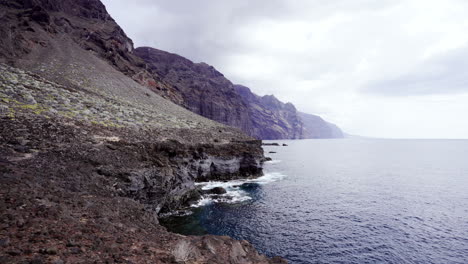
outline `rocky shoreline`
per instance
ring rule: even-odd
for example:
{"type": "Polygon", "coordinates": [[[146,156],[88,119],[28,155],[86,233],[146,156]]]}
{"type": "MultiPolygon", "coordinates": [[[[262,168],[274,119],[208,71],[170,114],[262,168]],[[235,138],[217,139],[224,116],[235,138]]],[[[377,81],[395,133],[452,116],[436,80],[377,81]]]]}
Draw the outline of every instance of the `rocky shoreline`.
{"type": "MultiPolygon", "coordinates": [[[[0,81],[0,183],[2,187],[0,191],[0,263],[285,263],[280,257],[271,259],[261,255],[246,241],[239,241],[226,237],[208,236],[194,237],[172,234],[158,224],[158,215],[189,205],[201,195],[195,185],[196,181],[223,180],[262,175],[261,165],[264,158],[261,143],[222,125],[208,129],[195,125],[189,129],[173,120],[157,122],[176,122],[174,125],[130,126],[108,118],[116,111],[125,112],[118,108],[109,108],[108,114],[95,113],[81,114],[77,103],[61,104],[63,108],[57,112],[53,102],[58,102],[64,98],[75,98],[79,103],[84,101],[76,89],[49,82],[33,74],[6,66],[1,66],[2,77],[11,76],[0,81]],[[54,87],[57,94],[43,92],[50,86],[54,87]],[[8,89],[12,85],[22,85],[21,89],[8,89]]],[[[94,96],[86,92],[83,96],[94,96]]]]}

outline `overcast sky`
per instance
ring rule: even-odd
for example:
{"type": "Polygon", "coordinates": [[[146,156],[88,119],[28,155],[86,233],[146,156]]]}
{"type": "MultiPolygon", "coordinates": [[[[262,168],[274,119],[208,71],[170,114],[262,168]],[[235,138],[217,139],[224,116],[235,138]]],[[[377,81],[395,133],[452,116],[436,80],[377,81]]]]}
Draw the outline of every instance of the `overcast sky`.
{"type": "Polygon", "coordinates": [[[247,86],[260,95],[273,94],[281,100],[293,102],[300,111],[317,114],[338,125],[348,133],[365,136],[397,138],[468,138],[468,27],[468,1],[464,0],[241,0],[132,0],[103,0],[109,12],[138,46],[150,46],[182,55],[196,62],[205,62],[214,66],[233,82],[247,86]]]}

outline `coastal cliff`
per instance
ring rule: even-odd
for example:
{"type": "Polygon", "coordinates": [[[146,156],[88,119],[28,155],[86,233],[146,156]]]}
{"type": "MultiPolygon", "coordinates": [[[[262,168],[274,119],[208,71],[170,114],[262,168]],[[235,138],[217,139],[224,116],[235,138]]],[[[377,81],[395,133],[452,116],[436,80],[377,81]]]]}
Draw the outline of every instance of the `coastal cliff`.
{"type": "Polygon", "coordinates": [[[244,86],[236,85],[235,88],[236,90],[248,104],[249,114],[251,116],[252,136],[268,140],[269,139],[303,139],[303,125],[297,114],[297,110],[293,104],[289,103],[284,104],[272,95],[262,97],[252,93],[250,89],[244,86]]]}
{"type": "Polygon", "coordinates": [[[303,125],[304,130],[303,132],[304,138],[343,138],[344,134],[340,128],[334,124],[328,122],[323,119],[319,116],[305,113],[301,112],[298,112],[298,116],[301,118],[303,125]]]}
{"type": "Polygon", "coordinates": [[[132,42],[109,15],[99,0],[22,0],[18,1],[0,1],[0,61],[6,64],[0,64],[0,196],[1,222],[0,239],[1,245],[0,256],[1,262],[64,263],[115,262],[138,263],[284,263],[281,258],[268,258],[259,254],[247,241],[239,241],[226,237],[207,236],[197,237],[182,236],[168,232],[157,221],[161,214],[189,206],[201,196],[195,185],[196,181],[216,179],[223,180],[258,176],[262,174],[263,151],[260,142],[231,127],[223,125],[193,113],[165,99],[178,100],[164,82],[145,70],[145,64],[133,54],[132,42]]]}
{"type": "Polygon", "coordinates": [[[253,136],[248,107],[242,99],[236,92],[232,83],[213,67],[204,63],[195,63],[181,56],[152,48],[148,47],[140,47],[135,50],[135,54],[143,59],[148,65],[148,69],[151,73],[161,77],[163,81],[171,84],[183,100],[177,103],[191,111],[198,114],[221,123],[241,129],[247,134],[253,136]]]}

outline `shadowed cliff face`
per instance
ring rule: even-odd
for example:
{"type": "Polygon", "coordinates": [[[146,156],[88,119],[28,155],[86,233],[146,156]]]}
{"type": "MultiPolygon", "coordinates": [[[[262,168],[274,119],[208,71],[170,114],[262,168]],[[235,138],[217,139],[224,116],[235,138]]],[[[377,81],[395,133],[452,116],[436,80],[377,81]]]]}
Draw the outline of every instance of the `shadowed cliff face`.
{"type": "Polygon", "coordinates": [[[343,138],[343,132],[335,125],[327,122],[318,116],[299,112],[292,103],[284,103],[280,101],[272,95],[267,95],[262,97],[252,93],[250,89],[244,86],[239,85],[235,85],[236,90],[248,104],[249,114],[251,118],[252,130],[252,136],[264,139],[303,139],[326,138],[343,138]]]}
{"type": "Polygon", "coordinates": [[[249,105],[249,113],[251,117],[252,128],[254,137],[265,139],[303,139],[303,125],[297,114],[297,111],[293,104],[289,103],[285,104],[281,102],[272,95],[260,97],[251,92],[249,88],[236,84],[235,89],[249,105]]]}
{"type": "Polygon", "coordinates": [[[252,135],[252,129],[249,116],[247,106],[242,99],[236,92],[232,83],[213,67],[204,63],[195,63],[181,56],[152,48],[145,47],[135,49],[135,54],[139,56],[148,63],[148,68],[151,73],[162,78],[163,81],[171,84],[175,92],[179,94],[183,101],[178,103],[191,111],[224,124],[239,128],[246,133],[252,135]]]}

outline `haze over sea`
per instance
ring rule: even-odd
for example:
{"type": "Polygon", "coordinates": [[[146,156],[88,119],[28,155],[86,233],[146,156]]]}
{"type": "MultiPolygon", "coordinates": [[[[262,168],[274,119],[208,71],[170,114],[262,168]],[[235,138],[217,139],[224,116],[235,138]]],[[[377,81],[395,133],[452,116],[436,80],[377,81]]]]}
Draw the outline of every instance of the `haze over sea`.
{"type": "Polygon", "coordinates": [[[209,187],[224,186],[228,191],[223,202],[217,202],[207,197],[190,216],[172,218],[171,230],[187,234],[205,234],[228,235],[238,239],[246,239],[264,254],[283,256],[293,263],[468,263],[468,140],[388,140],[366,139],[341,139],[337,140],[318,140],[274,141],[288,144],[287,147],[266,146],[265,154],[274,160],[265,165],[266,176],[254,181],[227,183],[211,183],[209,187]]]}

